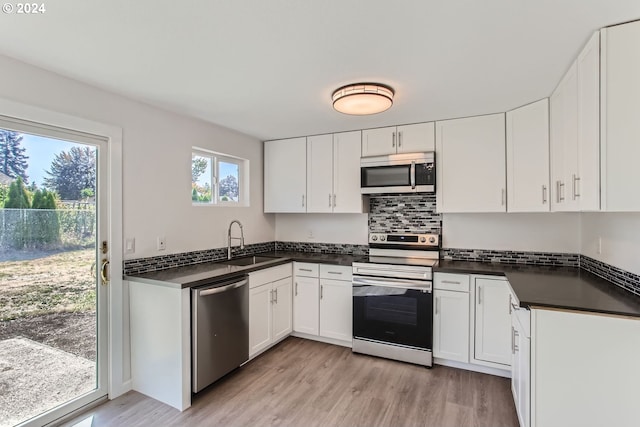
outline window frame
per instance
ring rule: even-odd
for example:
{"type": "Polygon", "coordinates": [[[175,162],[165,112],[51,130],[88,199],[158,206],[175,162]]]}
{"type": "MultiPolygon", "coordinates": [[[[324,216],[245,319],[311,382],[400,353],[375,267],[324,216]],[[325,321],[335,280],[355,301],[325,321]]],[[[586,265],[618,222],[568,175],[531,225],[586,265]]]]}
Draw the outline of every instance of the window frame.
{"type": "Polygon", "coordinates": [[[211,183],[211,201],[207,202],[200,202],[192,201],[193,206],[243,207],[249,207],[249,190],[248,186],[249,180],[249,160],[243,158],[198,147],[192,147],[191,153],[192,165],[194,156],[202,157],[210,159],[211,163],[209,179],[211,183]],[[237,165],[238,169],[238,201],[230,200],[224,201],[220,199],[220,168],[219,163],[222,162],[237,165]]]}

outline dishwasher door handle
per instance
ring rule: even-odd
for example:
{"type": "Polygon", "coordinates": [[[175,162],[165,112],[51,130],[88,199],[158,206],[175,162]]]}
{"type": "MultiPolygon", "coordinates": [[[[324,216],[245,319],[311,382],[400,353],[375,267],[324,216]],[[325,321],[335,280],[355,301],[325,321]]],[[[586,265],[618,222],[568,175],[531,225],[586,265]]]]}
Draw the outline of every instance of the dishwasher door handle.
{"type": "Polygon", "coordinates": [[[224,292],[241,287],[247,284],[249,280],[245,279],[238,282],[233,283],[225,286],[217,287],[209,289],[201,290],[198,291],[198,295],[199,297],[212,295],[224,292]]]}

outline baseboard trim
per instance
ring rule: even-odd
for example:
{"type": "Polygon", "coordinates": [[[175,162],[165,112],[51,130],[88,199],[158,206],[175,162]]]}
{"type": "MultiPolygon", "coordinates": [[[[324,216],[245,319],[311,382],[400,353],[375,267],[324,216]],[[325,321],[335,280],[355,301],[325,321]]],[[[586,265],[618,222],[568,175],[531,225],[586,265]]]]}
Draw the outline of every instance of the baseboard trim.
{"type": "Polygon", "coordinates": [[[507,378],[511,378],[511,370],[506,370],[500,369],[479,365],[454,361],[438,358],[433,359],[434,364],[456,368],[466,370],[482,373],[503,377],[507,378]]]}
{"type": "Polygon", "coordinates": [[[292,336],[300,338],[312,340],[326,343],[345,347],[352,348],[352,341],[345,341],[332,338],[324,337],[303,333],[298,332],[294,332],[290,335],[292,336]]]}

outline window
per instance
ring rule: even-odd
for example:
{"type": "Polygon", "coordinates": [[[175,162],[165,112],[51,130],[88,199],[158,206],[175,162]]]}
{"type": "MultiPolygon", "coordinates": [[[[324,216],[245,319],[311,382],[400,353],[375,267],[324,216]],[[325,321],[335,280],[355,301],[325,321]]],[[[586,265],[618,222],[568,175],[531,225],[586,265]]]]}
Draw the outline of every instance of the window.
{"type": "Polygon", "coordinates": [[[248,188],[244,188],[248,181],[248,160],[227,155],[194,148],[192,155],[192,181],[191,196],[193,205],[247,206],[248,206],[248,188]]]}

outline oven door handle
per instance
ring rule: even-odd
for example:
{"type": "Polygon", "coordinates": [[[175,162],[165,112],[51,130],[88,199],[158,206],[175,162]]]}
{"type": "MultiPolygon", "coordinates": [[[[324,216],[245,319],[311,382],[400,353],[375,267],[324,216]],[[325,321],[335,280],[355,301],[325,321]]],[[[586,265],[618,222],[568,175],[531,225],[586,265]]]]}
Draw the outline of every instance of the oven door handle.
{"type": "Polygon", "coordinates": [[[415,190],[416,186],[416,162],[414,161],[411,162],[410,171],[410,184],[412,189],[415,190]]]}
{"type": "Polygon", "coordinates": [[[354,276],[352,279],[352,283],[353,287],[374,286],[395,288],[415,290],[431,293],[432,287],[430,281],[428,285],[421,281],[409,280],[386,279],[382,280],[377,280],[354,276]]]}

